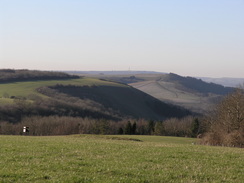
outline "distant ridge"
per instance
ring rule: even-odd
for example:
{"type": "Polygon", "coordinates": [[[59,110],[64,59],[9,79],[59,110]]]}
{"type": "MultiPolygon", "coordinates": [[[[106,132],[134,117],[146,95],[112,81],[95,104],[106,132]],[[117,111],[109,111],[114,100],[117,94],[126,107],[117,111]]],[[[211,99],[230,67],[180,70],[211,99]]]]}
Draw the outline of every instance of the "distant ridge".
{"type": "Polygon", "coordinates": [[[201,79],[199,79],[191,77],[183,77],[179,75],[172,73],[169,74],[165,76],[164,81],[175,82],[179,84],[187,89],[193,90],[200,93],[212,93],[221,95],[225,95],[231,92],[233,92],[233,88],[229,87],[225,87],[221,85],[213,83],[208,83],[204,81],[201,79]]]}
{"type": "MultiPolygon", "coordinates": [[[[61,71],[69,74],[88,75],[101,75],[110,76],[129,75],[148,74],[170,74],[166,72],[147,71],[135,71],[131,70],[125,71],[67,71],[63,70],[65,71],[61,71]]],[[[217,78],[207,77],[201,76],[203,77],[197,76],[199,77],[193,76],[186,76],[189,77],[196,78],[206,82],[209,83],[213,83],[225,86],[226,87],[237,87],[240,85],[244,84],[244,78],[235,78],[227,77],[217,78]]]]}
{"type": "Polygon", "coordinates": [[[210,83],[214,83],[222,85],[228,87],[240,87],[238,86],[244,84],[244,78],[231,78],[227,77],[219,78],[201,77],[196,77],[200,79],[201,79],[206,82],[210,83]]]}
{"type": "Polygon", "coordinates": [[[130,71],[61,71],[64,72],[71,74],[82,74],[99,75],[127,75],[144,74],[167,74],[163,72],[149,71],[136,71],[130,70],[132,71],[128,70],[130,71]]]}

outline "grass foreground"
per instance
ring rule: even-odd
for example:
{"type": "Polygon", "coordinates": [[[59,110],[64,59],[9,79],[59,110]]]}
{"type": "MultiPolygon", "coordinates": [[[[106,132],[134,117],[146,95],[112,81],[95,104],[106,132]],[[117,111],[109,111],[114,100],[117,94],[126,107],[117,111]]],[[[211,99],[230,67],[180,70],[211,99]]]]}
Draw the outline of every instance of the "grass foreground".
{"type": "Polygon", "coordinates": [[[19,136],[0,136],[0,182],[72,182],[76,183],[81,182],[121,182],[125,183],[132,182],[142,182],[146,183],[159,182],[233,182],[243,182],[244,178],[244,149],[237,148],[215,147],[195,145],[196,139],[171,137],[147,136],[125,136],[79,135],[71,135],[69,136],[51,136],[47,137],[19,136]]]}

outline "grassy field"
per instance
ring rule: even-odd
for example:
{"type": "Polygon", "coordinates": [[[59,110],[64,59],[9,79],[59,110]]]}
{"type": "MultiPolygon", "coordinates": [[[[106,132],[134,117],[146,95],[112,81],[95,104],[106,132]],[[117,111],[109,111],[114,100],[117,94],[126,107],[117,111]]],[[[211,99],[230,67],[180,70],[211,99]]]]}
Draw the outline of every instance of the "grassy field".
{"type": "Polygon", "coordinates": [[[43,81],[42,80],[34,81],[16,82],[4,83],[0,84],[0,103],[8,103],[12,101],[12,99],[8,98],[1,98],[5,95],[3,94],[8,94],[9,98],[11,96],[21,96],[26,97],[32,94],[34,94],[42,96],[42,95],[37,92],[36,89],[40,87],[46,86],[50,86],[58,84],[69,85],[67,84],[82,86],[86,85],[89,86],[94,85],[99,86],[103,85],[110,86],[126,86],[120,84],[114,83],[107,81],[103,81],[98,79],[92,78],[81,78],[79,79],[57,80],[53,80],[43,81]]]}
{"type": "Polygon", "coordinates": [[[220,147],[215,147],[195,145],[195,139],[170,137],[144,136],[113,136],[79,135],[73,135],[69,136],[36,137],[28,136],[0,136],[0,182],[85,182],[122,182],[126,183],[131,182],[158,182],[230,182],[241,183],[244,179],[244,149],[220,147]]]}
{"type": "Polygon", "coordinates": [[[205,112],[209,110],[213,105],[212,99],[214,99],[217,95],[213,94],[208,96],[206,95],[202,95],[199,93],[195,92],[184,91],[178,88],[176,84],[168,82],[166,82],[162,80],[150,80],[148,81],[144,81],[135,83],[131,83],[130,85],[160,100],[164,101],[168,101],[177,105],[179,105],[196,112],[205,112]]]}

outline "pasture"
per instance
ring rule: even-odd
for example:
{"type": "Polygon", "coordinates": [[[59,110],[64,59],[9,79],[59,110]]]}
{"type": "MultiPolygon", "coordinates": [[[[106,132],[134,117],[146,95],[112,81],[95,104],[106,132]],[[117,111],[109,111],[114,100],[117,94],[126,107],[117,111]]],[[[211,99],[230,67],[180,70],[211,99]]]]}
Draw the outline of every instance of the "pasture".
{"type": "Polygon", "coordinates": [[[69,136],[44,136],[40,137],[28,136],[0,136],[0,182],[85,182],[122,182],[126,183],[131,182],[185,182],[230,182],[241,183],[244,179],[244,149],[237,148],[215,147],[196,145],[196,139],[171,137],[149,136],[125,136],[79,135],[71,135],[69,136]]]}
{"type": "Polygon", "coordinates": [[[29,96],[34,94],[40,96],[44,97],[45,96],[41,94],[36,91],[36,89],[41,87],[48,86],[52,86],[58,84],[68,85],[87,86],[93,86],[91,85],[102,86],[104,85],[109,86],[116,86],[125,87],[125,85],[120,84],[112,82],[101,80],[93,78],[79,78],[81,79],[76,79],[56,80],[44,80],[30,81],[14,82],[4,83],[0,83],[0,103],[4,104],[9,103],[11,103],[13,100],[8,97],[14,96],[28,97],[29,96]],[[8,96],[7,98],[3,96],[7,94],[8,96]]]}

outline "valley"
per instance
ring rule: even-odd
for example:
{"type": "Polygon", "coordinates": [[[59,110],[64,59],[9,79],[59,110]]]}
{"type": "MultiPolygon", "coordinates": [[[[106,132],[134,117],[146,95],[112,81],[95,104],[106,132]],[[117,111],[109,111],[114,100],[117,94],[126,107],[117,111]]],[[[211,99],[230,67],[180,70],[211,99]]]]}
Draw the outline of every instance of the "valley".
{"type": "MultiPolygon", "coordinates": [[[[11,75],[4,75],[4,79],[1,83],[0,79],[0,116],[1,120],[9,120],[12,122],[18,122],[26,116],[38,115],[45,116],[55,115],[64,116],[70,116],[112,119],[117,120],[127,118],[131,118],[153,120],[163,120],[172,117],[182,117],[192,114],[189,110],[167,103],[161,101],[137,89],[125,84],[98,78],[86,77],[82,76],[73,78],[69,75],[64,78],[57,78],[56,80],[47,78],[48,74],[53,76],[56,73],[46,73],[22,70],[14,72],[12,71],[11,75]],[[43,74],[42,78],[35,79],[37,74],[41,75],[43,74]],[[8,82],[7,77],[15,78],[8,82]],[[18,75],[16,80],[17,73],[18,75]]],[[[57,73],[57,77],[61,73],[57,73]]]]}

